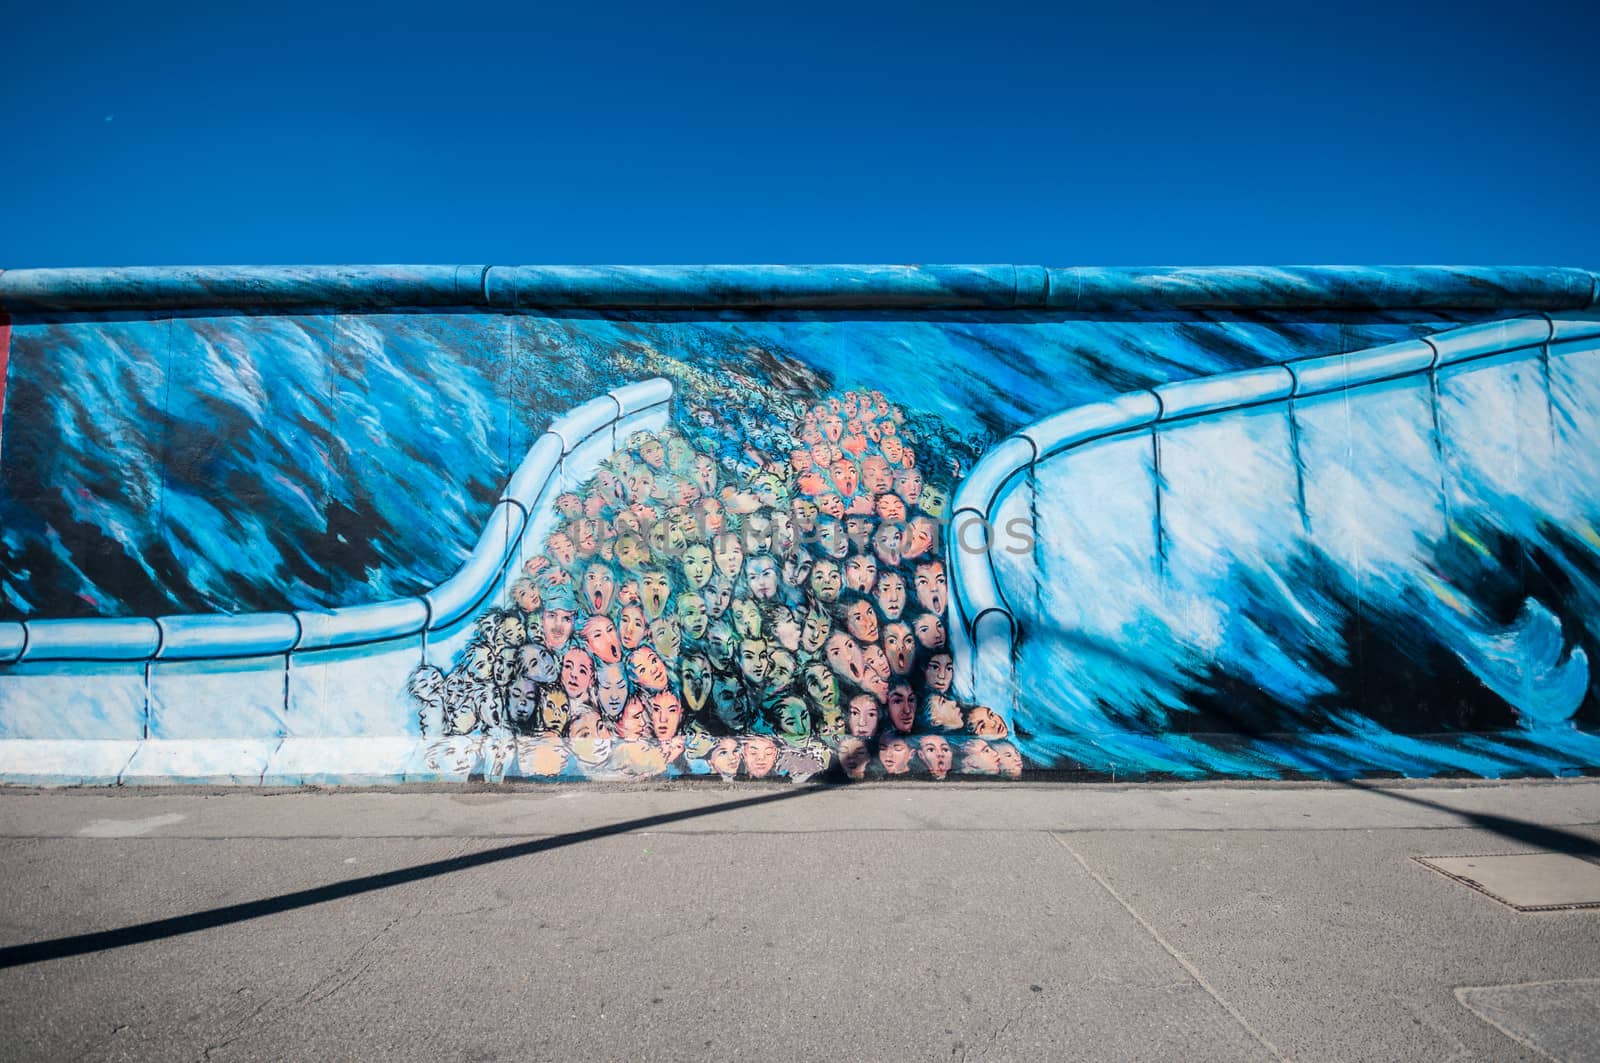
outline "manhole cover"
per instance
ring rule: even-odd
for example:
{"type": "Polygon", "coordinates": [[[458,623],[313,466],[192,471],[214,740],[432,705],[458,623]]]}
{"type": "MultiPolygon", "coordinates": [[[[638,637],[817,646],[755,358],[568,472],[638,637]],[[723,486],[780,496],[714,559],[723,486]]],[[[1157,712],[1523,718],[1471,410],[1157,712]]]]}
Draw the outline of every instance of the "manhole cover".
{"type": "Polygon", "coordinates": [[[1531,853],[1416,857],[1418,862],[1520,911],[1539,911],[1594,907],[1600,907],[1600,866],[1580,858],[1558,853],[1531,853]]]}

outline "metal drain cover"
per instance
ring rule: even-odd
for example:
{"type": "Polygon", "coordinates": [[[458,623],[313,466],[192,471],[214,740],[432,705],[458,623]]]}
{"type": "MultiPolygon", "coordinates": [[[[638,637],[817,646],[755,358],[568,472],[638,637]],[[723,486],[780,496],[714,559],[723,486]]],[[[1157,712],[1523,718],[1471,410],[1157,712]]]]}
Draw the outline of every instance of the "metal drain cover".
{"type": "Polygon", "coordinates": [[[1539,911],[1593,907],[1600,907],[1600,865],[1569,855],[1546,852],[1530,853],[1416,857],[1418,862],[1520,911],[1539,911]]]}

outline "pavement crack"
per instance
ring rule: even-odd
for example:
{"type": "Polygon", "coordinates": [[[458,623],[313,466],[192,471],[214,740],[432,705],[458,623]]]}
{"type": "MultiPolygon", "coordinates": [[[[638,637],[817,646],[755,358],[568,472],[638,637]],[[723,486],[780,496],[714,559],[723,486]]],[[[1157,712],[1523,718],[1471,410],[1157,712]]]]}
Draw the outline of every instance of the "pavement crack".
{"type": "Polygon", "coordinates": [[[1196,967],[1147,920],[1101,875],[1088,865],[1082,855],[1059,834],[1049,833],[1051,837],[1068,852],[1086,873],[1114,900],[1187,972],[1189,976],[1259,1044],[1275,1059],[1282,1061],[1284,1057],[1278,1049],[1250,1024],[1248,1020],[1215,990],[1196,967]]]}

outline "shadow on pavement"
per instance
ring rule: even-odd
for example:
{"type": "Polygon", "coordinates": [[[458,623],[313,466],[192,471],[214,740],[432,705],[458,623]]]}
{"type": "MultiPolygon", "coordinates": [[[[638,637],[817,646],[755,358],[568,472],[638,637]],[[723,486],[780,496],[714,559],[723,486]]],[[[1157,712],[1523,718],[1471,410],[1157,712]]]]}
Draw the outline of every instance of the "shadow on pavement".
{"type": "Polygon", "coordinates": [[[1600,840],[1577,831],[1489,813],[1462,810],[1419,796],[1415,792],[1374,785],[1355,780],[1341,780],[1341,785],[1455,815],[1466,821],[1467,825],[1491,832],[1508,840],[1536,847],[1543,850],[1595,860],[1600,858],[1600,840]]]}
{"type": "Polygon", "coordinates": [[[710,806],[648,816],[559,835],[510,844],[478,852],[260,899],[118,928],[0,948],[0,969],[81,955],[193,933],[350,897],[651,827],[785,800],[820,791],[818,787],[797,787],[791,790],[729,801],[710,806]]]}

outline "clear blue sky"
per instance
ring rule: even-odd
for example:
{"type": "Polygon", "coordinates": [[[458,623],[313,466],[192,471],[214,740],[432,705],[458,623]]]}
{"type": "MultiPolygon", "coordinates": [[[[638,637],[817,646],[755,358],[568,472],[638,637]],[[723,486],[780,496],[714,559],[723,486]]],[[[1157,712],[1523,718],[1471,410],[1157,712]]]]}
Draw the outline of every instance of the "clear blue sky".
{"type": "Polygon", "coordinates": [[[831,3],[693,5],[396,2],[369,9],[275,1],[257,4],[17,4],[0,23],[0,266],[369,262],[579,263],[984,261],[1119,265],[1322,262],[1600,265],[1600,131],[1592,68],[1600,5],[1575,3],[1189,4],[831,3]]]}

